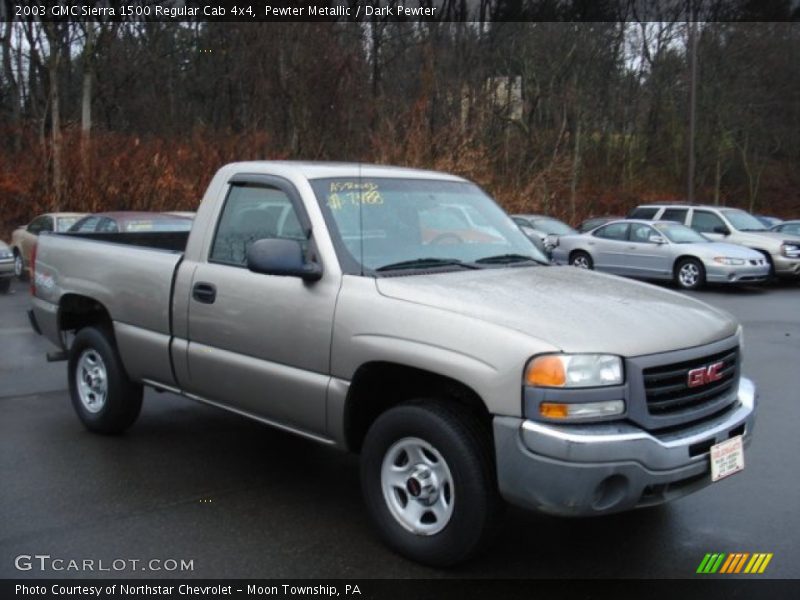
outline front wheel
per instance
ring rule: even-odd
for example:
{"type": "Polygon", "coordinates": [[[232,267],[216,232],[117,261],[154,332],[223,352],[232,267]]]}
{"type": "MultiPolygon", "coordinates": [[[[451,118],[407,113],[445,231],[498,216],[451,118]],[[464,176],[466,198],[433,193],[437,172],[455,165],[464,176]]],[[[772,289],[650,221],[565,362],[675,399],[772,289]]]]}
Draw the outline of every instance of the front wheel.
{"type": "Polygon", "coordinates": [[[676,265],[675,272],[675,281],[680,288],[687,290],[695,290],[703,286],[705,282],[705,271],[703,265],[699,260],[692,258],[687,258],[682,260],[676,265]]]}
{"type": "Polygon", "coordinates": [[[361,460],[361,483],[369,514],[385,542],[397,552],[416,561],[435,566],[449,566],[467,559],[478,551],[493,529],[499,507],[489,435],[474,418],[439,401],[418,401],[392,408],[380,416],[369,430],[363,445],[361,460]]]}
{"type": "Polygon", "coordinates": [[[138,417],[141,408],[143,392],[142,386],[131,381],[125,372],[110,332],[104,328],[94,327],[86,327],[78,332],[70,349],[68,367],[69,387],[73,406],[84,426],[91,431],[106,434],[119,433],[130,427],[138,417]]]}
{"type": "Polygon", "coordinates": [[[572,266],[583,269],[592,270],[593,268],[593,261],[591,257],[588,253],[581,251],[576,251],[570,256],[569,260],[569,264],[572,266]]]}

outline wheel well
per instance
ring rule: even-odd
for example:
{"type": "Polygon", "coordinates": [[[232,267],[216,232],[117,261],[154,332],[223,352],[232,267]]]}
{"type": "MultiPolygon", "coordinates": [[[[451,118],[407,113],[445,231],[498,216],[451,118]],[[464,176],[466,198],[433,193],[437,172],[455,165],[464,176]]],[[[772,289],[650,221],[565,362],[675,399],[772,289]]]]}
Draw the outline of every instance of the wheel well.
{"type": "Polygon", "coordinates": [[[773,263],[772,257],[770,253],[766,250],[758,248],[751,248],[751,249],[760,253],[765,257],[770,265],[774,264],[773,263]]]}
{"type": "Polygon", "coordinates": [[[571,261],[576,254],[583,254],[590,257],[591,259],[591,255],[586,251],[582,249],[575,249],[570,252],[568,260],[570,260],[571,261]]]}
{"type": "Polygon", "coordinates": [[[673,274],[677,275],[678,266],[683,260],[690,259],[696,262],[700,263],[701,267],[704,269],[703,265],[701,260],[694,256],[690,255],[683,255],[676,258],[673,264],[673,274]]]}
{"type": "Polygon", "coordinates": [[[396,405],[413,398],[441,398],[451,401],[475,415],[491,436],[491,416],[479,395],[469,387],[455,380],[435,373],[399,364],[383,362],[373,362],[361,366],[355,373],[348,392],[345,411],[345,437],[348,449],[359,453],[367,432],[372,424],[382,413],[396,405]]]}
{"type": "Polygon", "coordinates": [[[59,326],[61,330],[77,330],[89,326],[103,326],[112,329],[112,321],[109,312],[101,303],[89,297],[75,294],[65,294],[61,299],[59,305],[59,326]]]}

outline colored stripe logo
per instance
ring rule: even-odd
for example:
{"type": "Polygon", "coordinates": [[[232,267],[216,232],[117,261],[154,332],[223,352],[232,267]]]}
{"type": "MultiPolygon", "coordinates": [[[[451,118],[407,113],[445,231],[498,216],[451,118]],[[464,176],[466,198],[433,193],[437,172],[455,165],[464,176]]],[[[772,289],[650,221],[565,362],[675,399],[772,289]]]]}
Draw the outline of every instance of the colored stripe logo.
{"type": "Polygon", "coordinates": [[[751,574],[759,574],[764,573],[773,556],[773,553],[707,553],[696,570],[697,574],[736,574],[740,573],[751,574]]]}

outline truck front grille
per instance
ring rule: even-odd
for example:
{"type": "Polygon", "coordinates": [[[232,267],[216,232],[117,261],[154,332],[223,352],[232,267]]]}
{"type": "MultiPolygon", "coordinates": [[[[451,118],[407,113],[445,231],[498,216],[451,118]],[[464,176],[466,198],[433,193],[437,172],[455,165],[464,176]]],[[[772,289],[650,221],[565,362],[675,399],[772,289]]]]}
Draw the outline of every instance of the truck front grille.
{"type": "Polygon", "coordinates": [[[729,392],[735,386],[739,349],[736,347],[719,353],[683,362],[646,368],[643,372],[648,412],[652,415],[668,415],[710,404],[729,392]],[[711,370],[710,377],[708,368],[718,363],[722,363],[711,370]]]}

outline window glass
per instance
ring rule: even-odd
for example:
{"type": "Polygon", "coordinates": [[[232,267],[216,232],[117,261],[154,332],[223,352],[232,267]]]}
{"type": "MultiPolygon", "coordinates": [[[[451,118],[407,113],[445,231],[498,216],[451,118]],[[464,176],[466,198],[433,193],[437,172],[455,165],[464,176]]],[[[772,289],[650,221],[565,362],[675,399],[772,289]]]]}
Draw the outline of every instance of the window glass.
{"type": "Polygon", "coordinates": [[[630,240],[637,243],[654,243],[650,241],[650,237],[654,235],[659,235],[653,228],[647,225],[639,223],[632,223],[630,227],[630,240]]]}
{"type": "Polygon", "coordinates": [[[681,223],[685,223],[687,212],[688,214],[688,209],[682,208],[667,208],[664,212],[660,218],[662,220],[673,221],[681,223]]]}
{"type": "Polygon", "coordinates": [[[741,231],[761,231],[766,230],[766,227],[757,219],[748,213],[742,210],[732,209],[727,209],[722,211],[725,216],[734,228],[741,231]]]}
{"type": "Polygon", "coordinates": [[[190,231],[193,222],[189,219],[174,217],[176,218],[158,217],[148,218],[126,219],[121,223],[122,229],[126,232],[154,232],[159,231],[163,232],[182,231],[190,231]]]}
{"type": "Polygon", "coordinates": [[[28,232],[35,234],[37,234],[43,231],[53,231],[53,225],[52,218],[48,216],[42,216],[35,219],[28,227],[28,232]]]}
{"type": "Polygon", "coordinates": [[[706,243],[710,240],[696,231],[684,225],[675,223],[658,223],[653,226],[670,241],[677,244],[692,243],[706,243]]]}
{"type": "Polygon", "coordinates": [[[95,232],[98,223],[101,218],[94,216],[90,216],[82,219],[76,222],[70,230],[72,232],[95,232]]]}
{"type": "Polygon", "coordinates": [[[800,223],[789,223],[780,226],[777,231],[794,234],[795,235],[800,235],[800,223]]]}
{"type": "Polygon", "coordinates": [[[650,220],[654,218],[659,209],[658,207],[641,207],[637,208],[630,213],[629,218],[635,219],[650,220]]]}
{"type": "Polygon", "coordinates": [[[401,262],[425,259],[470,262],[502,254],[520,254],[541,262],[547,262],[506,213],[474,184],[454,181],[395,178],[332,178],[313,180],[312,184],[334,239],[341,262],[348,272],[377,269],[401,262]]]}
{"type": "Polygon", "coordinates": [[[286,193],[276,188],[240,186],[232,186],[224,207],[212,247],[210,261],[245,266],[247,249],[253,242],[263,239],[294,239],[302,242],[304,253],[307,246],[307,241],[293,206],[286,193]]]}
{"type": "Polygon", "coordinates": [[[56,223],[56,231],[61,232],[66,232],[78,221],[80,217],[76,216],[69,217],[61,217],[57,219],[56,223]]]}
{"type": "Polygon", "coordinates": [[[119,231],[118,227],[115,221],[109,218],[103,218],[97,227],[96,230],[100,232],[110,233],[114,233],[119,231]]]}
{"type": "Polygon", "coordinates": [[[727,229],[722,219],[717,215],[711,212],[699,210],[695,209],[692,218],[691,227],[696,231],[702,233],[719,233],[714,229],[719,228],[727,229]]]}
{"type": "Polygon", "coordinates": [[[596,230],[593,235],[600,238],[614,240],[626,240],[629,224],[627,223],[613,223],[596,230]]]}

